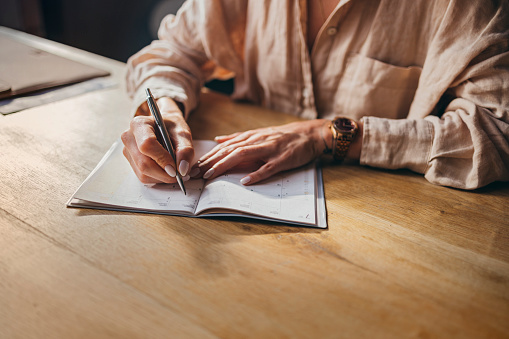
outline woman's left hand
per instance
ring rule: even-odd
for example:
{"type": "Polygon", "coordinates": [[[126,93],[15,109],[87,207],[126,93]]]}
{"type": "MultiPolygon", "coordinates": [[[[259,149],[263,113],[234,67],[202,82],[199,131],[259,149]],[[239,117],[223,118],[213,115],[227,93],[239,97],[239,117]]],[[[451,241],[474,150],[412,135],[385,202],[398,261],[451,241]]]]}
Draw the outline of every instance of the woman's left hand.
{"type": "Polygon", "coordinates": [[[265,179],[279,172],[299,167],[310,162],[321,155],[326,147],[330,148],[332,136],[327,124],[331,121],[321,119],[306,121],[296,122],[280,126],[264,128],[222,136],[216,137],[217,146],[201,158],[199,162],[191,172],[191,176],[196,177],[202,175],[206,179],[215,178],[230,169],[248,164],[257,164],[259,168],[242,179],[241,183],[246,185],[255,183],[265,179]]]}

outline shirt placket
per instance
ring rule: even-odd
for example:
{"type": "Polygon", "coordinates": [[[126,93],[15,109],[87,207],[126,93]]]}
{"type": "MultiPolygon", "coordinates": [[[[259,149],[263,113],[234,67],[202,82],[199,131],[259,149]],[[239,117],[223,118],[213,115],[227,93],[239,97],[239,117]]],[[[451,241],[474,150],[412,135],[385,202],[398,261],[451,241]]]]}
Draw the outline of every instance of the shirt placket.
{"type": "MultiPolygon", "coordinates": [[[[315,90],[321,90],[317,81],[323,76],[322,72],[325,67],[335,38],[338,33],[338,27],[340,23],[345,16],[349,9],[351,0],[342,0],[335,9],[332,16],[330,16],[318,33],[310,54],[308,50],[305,38],[305,28],[307,24],[307,15],[301,15],[301,58],[303,78],[302,95],[301,104],[303,108],[301,116],[308,119],[313,119],[318,117],[319,113],[317,110],[315,98],[315,90]]],[[[306,1],[300,1],[301,9],[306,11],[307,7],[306,1]]]]}
{"type": "Polygon", "coordinates": [[[307,7],[307,0],[298,0],[300,17],[299,36],[300,60],[300,67],[302,71],[302,83],[300,97],[300,106],[302,109],[299,115],[304,118],[309,119],[315,119],[317,116],[313,92],[313,87],[311,65],[309,53],[307,47],[307,43],[306,39],[307,33],[307,22],[308,18],[307,7]]]}

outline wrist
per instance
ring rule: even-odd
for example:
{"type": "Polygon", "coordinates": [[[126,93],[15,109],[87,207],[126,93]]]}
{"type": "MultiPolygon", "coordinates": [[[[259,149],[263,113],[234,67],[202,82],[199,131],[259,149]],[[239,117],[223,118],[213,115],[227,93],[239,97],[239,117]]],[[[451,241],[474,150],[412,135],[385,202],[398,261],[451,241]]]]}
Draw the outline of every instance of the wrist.
{"type": "Polygon", "coordinates": [[[329,120],[324,120],[323,124],[321,125],[320,132],[321,140],[319,150],[319,154],[333,154],[334,150],[334,136],[331,129],[331,123],[333,123],[329,120]]]}
{"type": "Polygon", "coordinates": [[[178,112],[183,115],[183,112],[181,108],[181,104],[177,102],[171,98],[167,97],[162,97],[158,99],[157,98],[157,103],[161,111],[170,112],[178,112]]]}
{"type": "Polygon", "coordinates": [[[333,149],[332,145],[333,141],[333,137],[330,128],[330,120],[322,119],[317,119],[312,121],[306,122],[307,127],[308,126],[304,132],[310,135],[313,141],[314,145],[314,149],[315,157],[319,157],[324,154],[332,154],[333,149]]]}

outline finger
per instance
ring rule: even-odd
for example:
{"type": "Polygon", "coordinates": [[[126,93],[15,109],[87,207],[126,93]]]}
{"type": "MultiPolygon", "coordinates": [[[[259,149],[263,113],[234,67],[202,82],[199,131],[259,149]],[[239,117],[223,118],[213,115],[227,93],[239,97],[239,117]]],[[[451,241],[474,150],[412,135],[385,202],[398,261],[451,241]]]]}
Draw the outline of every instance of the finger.
{"type": "Polygon", "coordinates": [[[241,164],[263,161],[271,152],[270,147],[256,146],[244,146],[235,148],[235,150],[222,158],[213,158],[208,160],[212,163],[206,163],[205,166],[211,166],[204,174],[203,179],[212,179],[241,164]],[[215,163],[211,162],[215,161],[215,163]]]}
{"type": "Polygon", "coordinates": [[[230,140],[238,136],[244,132],[238,132],[228,135],[217,136],[213,139],[217,142],[222,143],[226,141],[230,140]]]}
{"type": "Polygon", "coordinates": [[[191,131],[177,102],[170,98],[166,97],[162,97],[157,100],[164,121],[173,145],[175,151],[176,165],[178,171],[182,177],[187,177],[190,169],[190,163],[194,157],[194,149],[192,143],[192,138],[191,131]]]}
{"type": "Polygon", "coordinates": [[[198,178],[202,172],[199,166],[199,164],[195,164],[189,172],[189,176],[192,178],[198,178]]]}
{"type": "MultiPolygon", "coordinates": [[[[213,166],[222,159],[223,159],[232,153],[238,148],[245,146],[241,144],[239,145],[225,146],[220,148],[216,150],[216,152],[210,154],[208,158],[202,159],[198,162],[197,167],[200,169],[201,173],[207,173],[210,169],[213,166]]],[[[209,172],[209,178],[212,172],[209,172]]]]}
{"type": "Polygon", "coordinates": [[[235,156],[244,157],[240,161],[258,160],[262,160],[274,153],[274,143],[270,141],[266,141],[263,135],[253,134],[243,141],[235,142],[236,143],[226,142],[221,144],[210,152],[208,153],[208,157],[203,157],[199,163],[199,167],[202,171],[204,173],[222,159],[235,152],[235,156]],[[254,157],[247,157],[252,155],[254,157]]]}
{"type": "Polygon", "coordinates": [[[223,142],[217,145],[211,150],[201,157],[199,161],[203,162],[207,159],[215,155],[216,153],[221,151],[230,146],[230,149],[234,149],[235,147],[239,147],[244,145],[243,143],[247,141],[252,136],[254,131],[248,131],[246,132],[235,133],[235,136],[231,139],[223,142]]]}
{"type": "MultiPolygon", "coordinates": [[[[262,161],[254,161],[250,162],[242,162],[232,167],[231,168],[230,170],[236,171],[249,172],[257,170],[258,168],[264,164],[264,162],[262,161]]],[[[199,165],[194,165],[189,174],[190,178],[198,178],[202,172],[198,166],[199,165]]]]}
{"type": "Polygon", "coordinates": [[[157,179],[150,176],[144,175],[146,174],[141,173],[132,157],[129,152],[129,150],[125,147],[124,146],[123,153],[125,157],[128,161],[132,168],[135,174],[138,178],[143,184],[152,184],[161,183],[164,181],[157,180],[157,179]]]}
{"type": "Polygon", "coordinates": [[[289,169],[286,165],[285,167],[283,162],[276,160],[268,162],[262,166],[257,170],[244,177],[239,181],[244,185],[251,185],[266,179],[282,171],[289,169]]]}
{"type": "Polygon", "coordinates": [[[192,136],[191,131],[189,127],[183,118],[179,118],[172,123],[167,125],[172,141],[173,145],[175,149],[176,161],[178,165],[178,172],[183,176],[189,175],[190,165],[194,156],[194,150],[192,142],[192,136]]]}
{"type": "Polygon", "coordinates": [[[127,131],[122,134],[121,138],[124,145],[124,155],[128,160],[139,179],[145,183],[163,182],[170,183],[176,182],[172,177],[176,175],[171,171],[172,167],[166,167],[167,171],[165,171],[152,159],[143,154],[139,151],[138,146],[134,137],[130,131],[127,131]]]}
{"type": "MultiPolygon", "coordinates": [[[[131,122],[131,128],[138,151],[145,156],[153,160],[161,169],[165,169],[170,174],[175,172],[175,164],[171,156],[158,140],[154,128],[154,121],[152,117],[144,117],[140,116],[134,118],[131,122]]],[[[145,161],[145,159],[137,158],[137,154],[133,153],[135,147],[128,147],[133,158],[138,164],[141,160],[145,161]]],[[[147,169],[151,169],[150,165],[147,169]]]]}
{"type": "Polygon", "coordinates": [[[146,101],[144,101],[137,109],[135,113],[135,116],[150,116],[151,114],[148,105],[146,101]]]}

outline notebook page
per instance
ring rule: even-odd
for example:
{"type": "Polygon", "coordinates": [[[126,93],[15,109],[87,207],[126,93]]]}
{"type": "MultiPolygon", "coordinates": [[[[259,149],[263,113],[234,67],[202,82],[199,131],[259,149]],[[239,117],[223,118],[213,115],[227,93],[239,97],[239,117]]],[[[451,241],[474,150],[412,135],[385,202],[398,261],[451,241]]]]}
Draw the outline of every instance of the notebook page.
{"type": "MultiPolygon", "coordinates": [[[[204,180],[200,179],[188,180],[185,184],[187,195],[183,193],[177,184],[166,184],[146,185],[140,182],[122,153],[123,146],[121,142],[117,141],[73,196],[73,198],[94,203],[94,205],[100,204],[115,207],[121,207],[139,210],[156,211],[167,211],[184,212],[188,214],[193,214],[196,207],[202,191],[204,180]]],[[[213,146],[215,142],[197,141],[194,147],[197,155],[202,154],[213,146]]]]}
{"type": "Polygon", "coordinates": [[[249,173],[229,173],[209,181],[205,184],[201,198],[196,209],[196,213],[207,212],[207,209],[230,209],[236,211],[299,223],[309,223],[314,224],[316,220],[316,170],[313,163],[308,166],[291,171],[281,173],[258,184],[247,186],[242,185],[239,180],[249,173]]]}

